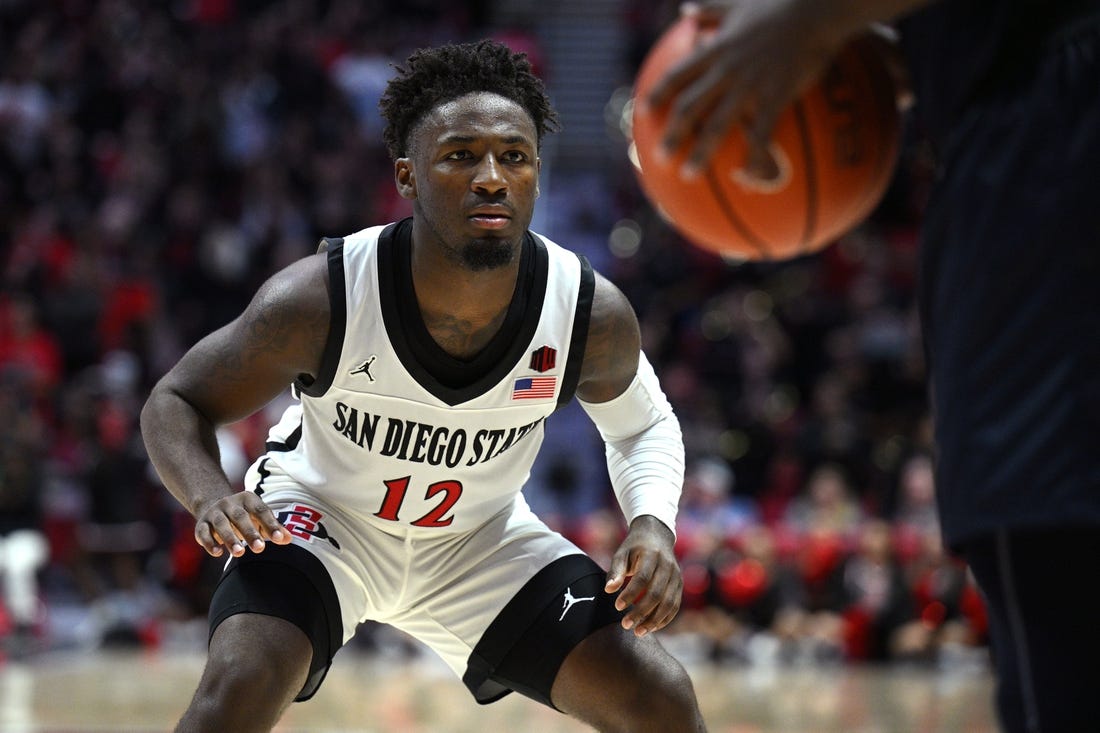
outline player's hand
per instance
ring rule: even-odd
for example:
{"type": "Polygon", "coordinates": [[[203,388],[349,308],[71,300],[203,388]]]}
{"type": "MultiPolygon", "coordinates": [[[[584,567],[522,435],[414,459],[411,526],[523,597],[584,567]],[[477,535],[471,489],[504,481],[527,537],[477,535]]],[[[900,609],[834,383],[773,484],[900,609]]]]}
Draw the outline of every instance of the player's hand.
{"type": "Polygon", "coordinates": [[[616,600],[616,609],[630,609],[622,621],[623,628],[630,629],[639,637],[664,627],[675,617],[681,605],[683,584],[681,572],[673,551],[674,535],[661,521],[648,514],[635,518],[625,539],[613,556],[605,587],[605,592],[614,593],[621,590],[616,600]]]}
{"type": "Polygon", "coordinates": [[[670,155],[688,144],[685,171],[689,175],[703,169],[725,136],[737,125],[745,131],[748,147],[745,171],[759,180],[773,180],[780,171],[768,147],[780,114],[818,78],[846,39],[858,30],[849,19],[829,14],[835,4],[818,0],[727,0],[723,2],[685,3],[681,12],[704,26],[717,23],[715,34],[667,72],[645,101],[656,107],[672,104],[663,143],[670,155]]]}
{"type": "Polygon", "coordinates": [[[277,519],[266,503],[252,492],[242,491],[222,497],[201,506],[196,513],[195,539],[211,556],[220,557],[227,551],[234,557],[240,557],[249,549],[257,553],[263,551],[266,539],[279,544],[288,544],[292,541],[289,532],[277,519]]]}

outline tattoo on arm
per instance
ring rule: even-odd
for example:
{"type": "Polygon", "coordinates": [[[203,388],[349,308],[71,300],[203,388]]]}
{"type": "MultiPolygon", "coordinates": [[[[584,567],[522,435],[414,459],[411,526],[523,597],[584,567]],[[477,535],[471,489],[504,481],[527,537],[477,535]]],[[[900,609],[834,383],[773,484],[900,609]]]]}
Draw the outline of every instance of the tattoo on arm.
{"type": "Polygon", "coordinates": [[[622,393],[629,385],[637,371],[637,360],[640,347],[640,334],[636,316],[625,296],[607,280],[598,276],[578,394],[584,400],[594,402],[610,400],[622,393]]]}
{"type": "Polygon", "coordinates": [[[270,359],[291,359],[308,361],[299,355],[322,354],[329,329],[329,313],[315,308],[304,307],[265,288],[261,290],[237,323],[231,327],[230,337],[221,342],[213,364],[212,378],[233,384],[249,382],[256,366],[270,359]]]}

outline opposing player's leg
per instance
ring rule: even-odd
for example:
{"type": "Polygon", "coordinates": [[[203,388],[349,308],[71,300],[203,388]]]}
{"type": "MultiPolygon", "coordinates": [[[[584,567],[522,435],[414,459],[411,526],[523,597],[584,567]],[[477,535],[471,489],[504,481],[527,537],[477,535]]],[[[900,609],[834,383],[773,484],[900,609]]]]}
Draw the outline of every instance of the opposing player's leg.
{"type": "Polygon", "coordinates": [[[1082,584],[1079,566],[1069,559],[1100,557],[1100,529],[1093,527],[1062,527],[1054,529],[1004,530],[965,543],[962,550],[983,592],[990,618],[990,628],[997,683],[996,703],[1001,724],[1006,733],[1060,733],[1091,729],[1097,713],[1096,693],[1100,686],[1100,675],[1096,670],[1096,661],[1100,656],[1100,635],[1096,631],[1100,610],[1100,597],[1082,584]]]}
{"type": "Polygon", "coordinates": [[[199,733],[215,730],[225,730],[240,733],[271,730],[305,683],[308,675],[312,650],[310,639],[293,623],[274,616],[247,613],[230,616],[218,626],[211,639],[208,661],[195,694],[177,729],[177,733],[199,733]]]}
{"type": "Polygon", "coordinates": [[[605,732],[697,733],[705,730],[692,683],[685,670],[659,643],[652,635],[640,638],[616,625],[606,625],[590,634],[569,653],[559,670],[552,689],[553,704],[560,710],[605,732]]]}

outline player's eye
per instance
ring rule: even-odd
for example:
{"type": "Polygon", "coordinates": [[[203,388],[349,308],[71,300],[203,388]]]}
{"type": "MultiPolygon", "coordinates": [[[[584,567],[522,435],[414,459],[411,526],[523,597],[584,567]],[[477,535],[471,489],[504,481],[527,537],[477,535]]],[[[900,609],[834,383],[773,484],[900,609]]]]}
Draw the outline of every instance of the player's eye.
{"type": "Polygon", "coordinates": [[[472,154],[467,150],[457,150],[447,154],[445,157],[446,160],[465,160],[469,159],[472,154]]]}

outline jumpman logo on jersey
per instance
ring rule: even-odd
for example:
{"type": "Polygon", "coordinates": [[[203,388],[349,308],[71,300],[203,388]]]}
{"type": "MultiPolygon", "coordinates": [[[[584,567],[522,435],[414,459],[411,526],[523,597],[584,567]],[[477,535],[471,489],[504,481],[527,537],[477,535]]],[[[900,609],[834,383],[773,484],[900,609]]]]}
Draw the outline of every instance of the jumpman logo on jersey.
{"type": "Polygon", "coordinates": [[[567,588],[563,601],[563,611],[559,620],[559,621],[563,620],[568,611],[577,603],[585,601],[594,601],[596,596],[588,597],[574,597],[571,592],[571,588],[567,588]]]}
{"type": "Polygon", "coordinates": [[[358,367],[350,371],[350,375],[365,374],[371,382],[376,381],[370,371],[370,367],[376,359],[376,355],[373,355],[358,367]]]}

